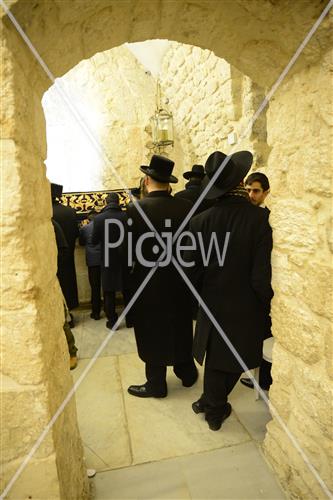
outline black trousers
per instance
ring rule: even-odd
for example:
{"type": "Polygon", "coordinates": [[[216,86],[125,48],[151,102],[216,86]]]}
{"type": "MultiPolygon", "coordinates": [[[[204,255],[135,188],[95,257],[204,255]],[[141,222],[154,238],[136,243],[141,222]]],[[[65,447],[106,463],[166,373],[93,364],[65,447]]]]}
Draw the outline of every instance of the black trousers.
{"type": "Polygon", "coordinates": [[[272,383],[271,370],[272,364],[263,359],[262,360],[259,370],[259,384],[262,389],[269,390],[269,388],[272,383]]]}
{"type": "MultiPolygon", "coordinates": [[[[116,312],[116,291],[104,291],[104,310],[107,318],[109,322],[113,324],[117,321],[118,315],[116,312]]],[[[127,290],[122,291],[124,304],[125,308],[131,297],[131,293],[127,290]]],[[[126,322],[130,322],[130,317],[131,311],[126,317],[126,322]]]]}
{"type": "MultiPolygon", "coordinates": [[[[145,363],[145,370],[147,381],[147,387],[152,391],[157,394],[162,394],[166,393],[167,389],[166,376],[167,370],[167,366],[159,365],[155,365],[151,363],[145,363]]],[[[173,366],[173,370],[176,376],[183,381],[184,384],[190,386],[196,381],[197,377],[197,369],[193,360],[183,363],[176,364],[173,366]]]]}
{"type": "Polygon", "coordinates": [[[91,289],[91,299],[92,313],[97,316],[99,316],[101,309],[101,270],[100,266],[88,266],[88,276],[91,289]]]}
{"type": "Polygon", "coordinates": [[[204,374],[204,392],[199,400],[205,408],[206,417],[219,417],[224,414],[228,400],[228,396],[236,384],[242,373],[235,373],[225,372],[209,368],[205,363],[204,374]]]}

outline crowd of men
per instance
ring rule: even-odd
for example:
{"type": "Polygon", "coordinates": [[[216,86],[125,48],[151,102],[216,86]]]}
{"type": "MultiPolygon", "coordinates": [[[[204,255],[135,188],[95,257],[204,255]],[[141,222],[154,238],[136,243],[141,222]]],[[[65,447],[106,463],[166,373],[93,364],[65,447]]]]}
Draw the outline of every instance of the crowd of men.
{"type": "MultiPolygon", "coordinates": [[[[270,366],[265,366],[262,360],[263,340],[271,335],[270,304],[273,294],[271,286],[271,266],[272,232],[269,223],[269,211],[264,202],[270,190],[267,176],[257,171],[246,177],[254,159],[249,151],[241,151],[228,156],[218,150],[209,156],[204,166],[196,165],[182,175],[188,182],[184,189],[173,196],[170,184],[179,182],[173,174],[174,162],[162,156],[153,155],[149,165],[139,167],[144,175],[138,188],[132,191],[132,200],[125,211],[121,209],[117,193],[110,193],[106,207],[98,214],[92,214],[80,229],[80,243],[86,247],[86,259],[91,290],[92,318],[98,321],[101,317],[101,287],[103,291],[104,311],[107,319],[106,326],[113,330],[118,328],[119,322],[116,305],[116,292],[122,292],[126,315],[126,327],[134,327],[138,355],[145,364],[146,382],[139,385],[132,385],[127,389],[131,396],[165,398],[168,392],[166,379],[167,367],[171,366],[184,387],[190,387],[197,382],[198,371],[194,360],[205,365],[202,396],[191,405],[195,413],[204,413],[210,430],[218,430],[232,411],[228,396],[246,368],[251,369],[260,366],[260,385],[267,390],[270,383],[270,366]],[[193,319],[197,320],[193,338],[193,319]]],[[[78,305],[74,260],[75,240],[79,234],[74,210],[59,203],[61,186],[52,185],[53,217],[58,248],[58,276],[64,297],[64,302],[70,311],[78,305]],[[62,255],[65,247],[67,256],[62,255]]],[[[251,379],[242,378],[240,382],[249,387],[253,387],[251,379]]],[[[71,369],[76,363],[76,352],[71,354],[71,369]]]]}

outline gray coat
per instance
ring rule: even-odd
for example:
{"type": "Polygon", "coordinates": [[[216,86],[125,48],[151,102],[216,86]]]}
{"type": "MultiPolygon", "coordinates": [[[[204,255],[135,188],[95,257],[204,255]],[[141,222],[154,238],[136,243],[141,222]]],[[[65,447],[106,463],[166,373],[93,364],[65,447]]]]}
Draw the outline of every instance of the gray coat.
{"type": "Polygon", "coordinates": [[[93,230],[94,228],[92,220],[90,223],[80,228],[80,235],[79,240],[80,244],[85,246],[86,259],[86,263],[88,267],[99,266],[101,265],[101,243],[93,244],[92,242],[93,230]]]}
{"type": "MultiPolygon", "coordinates": [[[[105,247],[106,240],[105,229],[105,222],[109,219],[115,219],[121,222],[126,231],[126,221],[127,217],[126,212],[123,212],[118,205],[112,203],[104,208],[102,212],[93,219],[93,225],[92,244],[101,243],[101,249],[102,261],[101,265],[102,287],[104,292],[115,291],[121,291],[127,288],[126,277],[127,268],[125,258],[126,256],[123,252],[121,246],[114,248],[109,248],[106,256],[105,247]]],[[[120,231],[117,225],[113,223],[109,225],[109,243],[118,241],[120,231]]]]}

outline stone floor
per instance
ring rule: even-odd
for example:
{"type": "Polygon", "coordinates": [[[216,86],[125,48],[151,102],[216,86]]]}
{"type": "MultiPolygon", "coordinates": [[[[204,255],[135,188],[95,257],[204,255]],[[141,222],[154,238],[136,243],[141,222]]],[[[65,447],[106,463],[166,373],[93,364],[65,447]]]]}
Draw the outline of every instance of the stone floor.
{"type": "MultiPolygon", "coordinates": [[[[194,415],[190,404],[200,396],[202,384],[202,374],[194,387],[185,389],[170,369],[168,376],[169,396],[164,399],[141,399],[130,396],[127,392],[128,385],[144,383],[144,366],[137,356],[133,329],[122,327],[113,335],[81,383],[76,395],[79,425],[84,446],[87,467],[98,470],[91,484],[96,499],[223,499],[286,499],[261,453],[260,446],[265,434],[265,425],[271,419],[268,410],[262,399],[256,402],[252,391],[238,384],[231,395],[232,413],[219,432],[210,431],[202,415],[194,415]]],[[[91,320],[88,311],[80,311],[76,313],[78,323],[73,331],[79,351],[79,365],[72,373],[75,380],[84,372],[100,345],[110,332],[105,326],[105,318],[98,321],[91,320]]]]}

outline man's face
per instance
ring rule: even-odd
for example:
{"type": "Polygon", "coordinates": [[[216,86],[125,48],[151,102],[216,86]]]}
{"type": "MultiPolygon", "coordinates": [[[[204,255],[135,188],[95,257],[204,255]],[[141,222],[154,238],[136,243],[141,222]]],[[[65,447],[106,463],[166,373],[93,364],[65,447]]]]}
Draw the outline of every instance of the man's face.
{"type": "Polygon", "coordinates": [[[259,181],[255,181],[250,184],[246,184],[246,186],[245,187],[249,195],[251,203],[258,206],[262,204],[264,201],[269,192],[269,190],[264,191],[259,181]]]}

